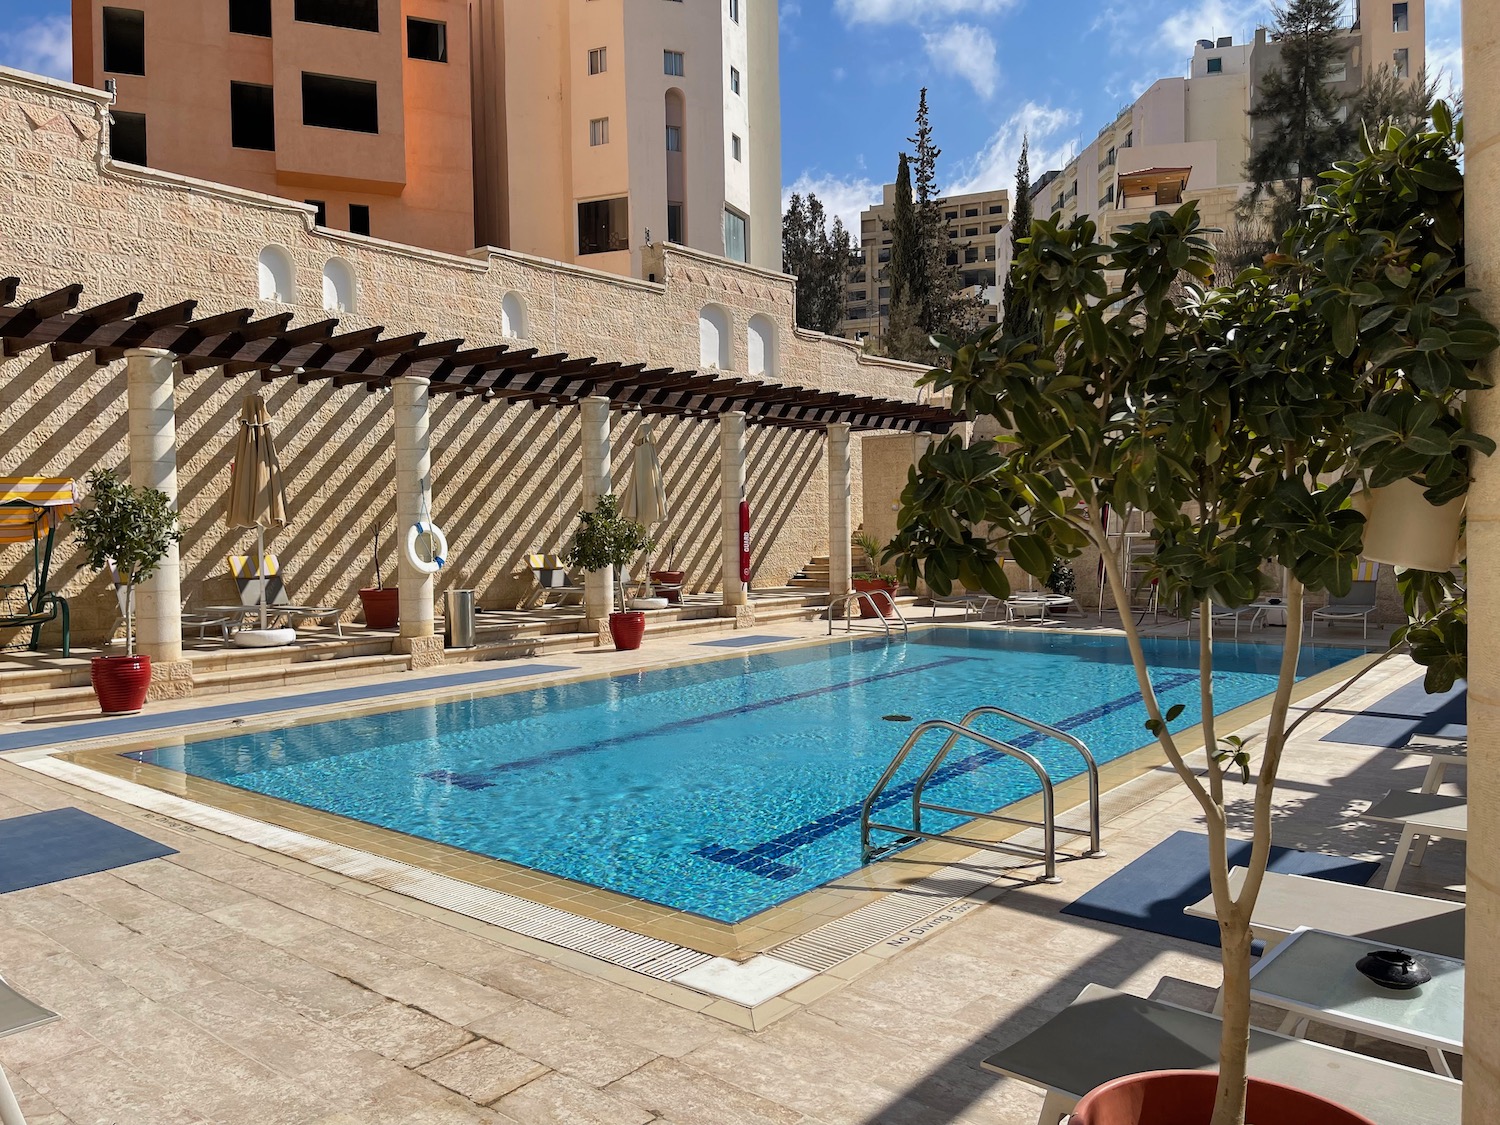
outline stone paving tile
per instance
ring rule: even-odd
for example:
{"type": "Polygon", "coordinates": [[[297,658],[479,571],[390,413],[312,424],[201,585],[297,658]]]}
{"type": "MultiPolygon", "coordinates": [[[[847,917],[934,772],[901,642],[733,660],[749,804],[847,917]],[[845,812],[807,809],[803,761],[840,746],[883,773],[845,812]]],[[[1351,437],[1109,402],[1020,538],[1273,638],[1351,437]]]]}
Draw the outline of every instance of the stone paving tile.
{"type": "Polygon", "coordinates": [[[473,1038],[468,1032],[410,1007],[388,1000],[382,1000],[375,1005],[330,1021],[326,1026],[332,1031],[362,1046],[409,1066],[416,1066],[455,1050],[473,1038]]]}
{"type": "Polygon", "coordinates": [[[557,1073],[549,1073],[501,1099],[496,1105],[503,1112],[528,1125],[648,1125],[656,1116],[637,1104],[601,1091],[586,1083],[557,1073]]]}
{"type": "Polygon", "coordinates": [[[470,978],[433,965],[426,964],[391,975],[374,978],[372,985],[388,997],[428,1013],[451,1024],[464,1025],[512,1007],[517,1003],[516,998],[476,982],[470,978]]]}
{"type": "Polygon", "coordinates": [[[13,921],[5,925],[4,963],[9,967],[29,963],[64,952],[65,948],[34,926],[17,921],[13,921]]]}
{"type": "MultiPolygon", "coordinates": [[[[22,1069],[20,1076],[70,1120],[86,1125],[195,1125],[206,1120],[185,1105],[177,1092],[162,1076],[147,1073],[101,1046],[22,1069]]],[[[133,1055],[133,1044],[123,1044],[122,1048],[133,1055]]]]}
{"type": "Polygon", "coordinates": [[[285,946],[287,951],[313,964],[366,986],[378,989],[378,982],[403,972],[423,966],[425,962],[376,940],[298,915],[317,930],[310,935],[290,941],[285,946]]]}
{"type": "Polygon", "coordinates": [[[477,1103],[491,1103],[547,1073],[548,1068],[508,1048],[486,1040],[480,1040],[417,1068],[418,1073],[477,1103]]]}
{"type": "Polygon", "coordinates": [[[559,1072],[602,1087],[658,1057],[656,1052],[609,1034],[590,1024],[525,1001],[517,1001],[513,1007],[470,1024],[471,1031],[509,1047],[559,1072]]]}
{"type": "Polygon", "coordinates": [[[113,956],[99,962],[99,967],[143,995],[153,999],[164,999],[182,992],[211,987],[227,979],[217,968],[151,939],[142,937],[113,952],[113,956]]]}
{"type": "Polygon", "coordinates": [[[210,963],[229,977],[273,998],[310,1019],[323,1022],[371,1007],[382,1000],[380,994],[303,960],[290,953],[243,934],[233,933],[220,942],[196,948],[193,955],[210,963]]]}
{"type": "Polygon", "coordinates": [[[70,1125],[67,1117],[25,1080],[17,1076],[8,1076],[8,1081],[19,1104],[22,1113],[28,1125],[70,1125]]]}
{"type": "Polygon", "coordinates": [[[703,1125],[799,1125],[807,1119],[800,1112],[786,1108],[698,1070],[680,1060],[660,1058],[624,1076],[606,1088],[606,1092],[623,1097],[655,1114],[703,1125]]]}
{"type": "Polygon", "coordinates": [[[132,865],[113,872],[120,880],[147,891],[158,898],[199,914],[252,899],[257,896],[232,883],[197,872],[176,861],[179,857],[167,857],[161,861],[132,865]]]}
{"type": "Polygon", "coordinates": [[[210,911],[207,916],[229,928],[279,947],[308,947],[317,948],[320,942],[341,940],[347,936],[333,926],[282,906],[274,901],[258,898],[210,911]]]}

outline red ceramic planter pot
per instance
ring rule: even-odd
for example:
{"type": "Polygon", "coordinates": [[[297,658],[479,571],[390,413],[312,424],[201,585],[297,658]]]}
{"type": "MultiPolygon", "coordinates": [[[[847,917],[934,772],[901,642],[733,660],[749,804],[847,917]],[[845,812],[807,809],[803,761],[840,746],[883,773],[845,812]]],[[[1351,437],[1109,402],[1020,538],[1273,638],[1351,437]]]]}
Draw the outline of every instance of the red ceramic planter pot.
{"type": "Polygon", "coordinates": [[[359,590],[366,627],[378,629],[393,629],[399,625],[399,586],[383,588],[363,588],[359,590]]]}
{"type": "MultiPolygon", "coordinates": [[[[1212,1118],[1218,1075],[1212,1072],[1192,1071],[1160,1071],[1126,1076],[1096,1088],[1078,1102],[1071,1119],[1072,1125],[1206,1125],[1212,1118]]],[[[1375,1125],[1369,1119],[1318,1096],[1283,1084],[1250,1078],[1248,1085],[1246,1121],[1251,1125],[1375,1125]]]]}
{"type": "Polygon", "coordinates": [[[151,680],[151,661],[149,655],[130,656],[102,656],[92,658],[90,667],[92,684],[102,712],[107,715],[139,712],[144,705],[151,680]]]}
{"type": "Polygon", "coordinates": [[[645,613],[641,611],[613,612],[609,617],[609,626],[616,650],[635,650],[641,646],[645,630],[646,620],[645,613]]]}
{"type": "Polygon", "coordinates": [[[878,596],[874,598],[859,598],[858,602],[861,618],[872,618],[886,616],[881,610],[888,610],[893,601],[897,585],[889,580],[853,579],[852,586],[855,591],[863,593],[882,591],[891,596],[892,601],[888,602],[884,596],[878,596]]]}

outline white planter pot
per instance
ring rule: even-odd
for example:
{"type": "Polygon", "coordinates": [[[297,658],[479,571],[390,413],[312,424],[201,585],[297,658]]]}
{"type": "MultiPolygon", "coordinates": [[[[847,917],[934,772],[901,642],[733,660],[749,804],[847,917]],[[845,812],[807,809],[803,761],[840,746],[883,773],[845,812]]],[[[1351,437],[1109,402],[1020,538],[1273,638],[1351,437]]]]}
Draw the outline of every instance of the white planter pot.
{"type": "Polygon", "coordinates": [[[1465,509],[1465,498],[1461,497],[1442,505],[1433,505],[1424,498],[1422,485],[1402,479],[1389,486],[1355,493],[1350,505],[1366,517],[1362,554],[1367,560],[1413,569],[1435,572],[1446,571],[1463,559],[1464,545],[1460,531],[1465,509]]]}

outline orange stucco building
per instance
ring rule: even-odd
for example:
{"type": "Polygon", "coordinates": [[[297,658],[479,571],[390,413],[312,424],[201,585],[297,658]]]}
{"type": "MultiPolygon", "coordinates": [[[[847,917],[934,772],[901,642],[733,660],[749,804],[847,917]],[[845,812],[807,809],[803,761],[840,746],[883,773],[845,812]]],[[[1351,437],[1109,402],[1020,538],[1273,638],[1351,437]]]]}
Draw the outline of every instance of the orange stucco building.
{"type": "Polygon", "coordinates": [[[473,180],[468,0],[73,0],[74,81],[98,88],[115,81],[114,157],[317,205],[322,226],[459,253],[474,247],[473,180]]]}

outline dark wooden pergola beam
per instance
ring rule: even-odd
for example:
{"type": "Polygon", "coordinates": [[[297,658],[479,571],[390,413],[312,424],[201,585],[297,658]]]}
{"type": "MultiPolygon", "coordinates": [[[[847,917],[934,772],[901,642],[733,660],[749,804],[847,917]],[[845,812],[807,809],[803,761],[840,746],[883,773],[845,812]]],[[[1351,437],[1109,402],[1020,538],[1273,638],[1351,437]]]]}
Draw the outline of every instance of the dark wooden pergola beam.
{"type": "Polygon", "coordinates": [[[288,312],[246,323],[224,333],[217,344],[209,345],[217,336],[205,333],[201,340],[182,353],[182,368],[185,373],[193,373],[221,365],[226,362],[249,358],[240,354],[259,342],[280,336],[294,315],[288,312]]]}
{"type": "Polygon", "coordinates": [[[0,323],[0,337],[4,337],[4,355],[15,356],[26,350],[51,341],[52,336],[44,335],[32,342],[32,337],[44,323],[55,317],[60,317],[76,307],[83,290],[82,284],[74,284],[32,299],[15,308],[13,312],[0,323]]]}
{"type": "Polygon", "coordinates": [[[53,360],[58,362],[93,349],[96,353],[94,362],[100,366],[122,357],[127,349],[141,347],[157,330],[170,326],[183,326],[191,321],[198,302],[188,300],[128,319],[100,326],[85,334],[78,335],[74,343],[71,332],[52,345],[53,360]],[[114,353],[110,359],[102,358],[107,351],[114,353]]]}

